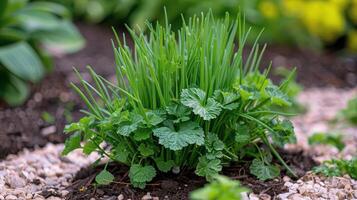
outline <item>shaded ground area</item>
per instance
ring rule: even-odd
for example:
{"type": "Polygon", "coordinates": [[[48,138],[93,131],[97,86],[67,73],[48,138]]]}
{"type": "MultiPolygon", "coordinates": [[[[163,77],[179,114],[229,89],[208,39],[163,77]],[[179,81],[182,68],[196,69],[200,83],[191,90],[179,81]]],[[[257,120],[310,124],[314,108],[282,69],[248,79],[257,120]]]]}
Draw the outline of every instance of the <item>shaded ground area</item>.
{"type": "MultiPolygon", "coordinates": [[[[145,190],[136,189],[129,186],[128,167],[114,164],[110,164],[107,169],[116,176],[114,183],[107,186],[96,186],[94,181],[95,177],[105,166],[99,166],[94,168],[90,167],[80,170],[74,179],[73,183],[68,189],[70,193],[66,197],[66,199],[70,199],[83,200],[91,198],[100,199],[116,198],[120,195],[125,199],[129,198],[134,200],[141,199],[149,192],[151,197],[159,197],[159,199],[166,199],[179,200],[188,199],[188,196],[191,191],[203,186],[206,182],[204,178],[196,175],[190,170],[185,170],[178,175],[170,173],[165,174],[161,173],[149,184],[147,186],[145,190]]],[[[223,174],[224,174],[234,179],[240,180],[242,184],[247,186],[252,189],[255,194],[267,194],[273,197],[288,191],[284,184],[283,177],[287,173],[283,172],[281,177],[270,181],[260,181],[250,174],[249,173],[249,163],[244,164],[237,164],[223,169],[223,174]]],[[[305,172],[311,169],[315,163],[309,156],[303,155],[302,151],[289,152],[285,151],[280,151],[281,154],[290,166],[298,172],[299,177],[303,176],[305,172]]]]}
{"type": "Polygon", "coordinates": [[[357,86],[357,55],[338,55],[338,52],[333,53],[333,52],[320,53],[309,50],[276,46],[268,46],[264,58],[265,63],[273,62],[273,67],[281,66],[291,68],[296,67],[297,71],[297,81],[307,88],[314,87],[326,87],[349,88],[357,86]]]}
{"type": "Polygon", "coordinates": [[[25,148],[32,148],[36,146],[44,146],[47,142],[58,143],[64,142],[65,137],[63,130],[64,126],[73,120],[78,120],[81,115],[79,111],[83,106],[77,95],[75,95],[69,87],[69,83],[77,81],[73,72],[73,66],[83,73],[84,78],[88,77],[85,71],[85,66],[90,64],[99,74],[106,76],[113,72],[113,58],[111,44],[112,33],[110,27],[94,26],[90,26],[78,24],[79,28],[84,36],[87,40],[87,45],[83,50],[75,54],[62,57],[55,59],[55,63],[54,72],[49,74],[41,83],[32,87],[31,96],[23,106],[12,108],[7,107],[0,103],[0,141],[3,143],[0,146],[0,159],[10,154],[14,154],[25,148]]]}

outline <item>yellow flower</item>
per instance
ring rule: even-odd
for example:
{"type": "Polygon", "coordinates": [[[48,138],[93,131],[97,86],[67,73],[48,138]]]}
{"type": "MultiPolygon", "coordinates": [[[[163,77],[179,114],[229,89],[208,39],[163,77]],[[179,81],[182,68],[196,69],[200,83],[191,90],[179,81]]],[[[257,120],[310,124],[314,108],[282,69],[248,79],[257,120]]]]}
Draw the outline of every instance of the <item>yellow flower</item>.
{"type": "Polygon", "coordinates": [[[330,2],[331,3],[338,8],[338,9],[343,10],[347,7],[348,3],[352,0],[329,0],[330,2]]]}
{"type": "Polygon", "coordinates": [[[269,1],[263,1],[259,4],[258,8],[264,17],[268,18],[269,19],[273,19],[277,18],[278,14],[278,9],[277,7],[273,2],[269,1]]]}
{"type": "Polygon", "coordinates": [[[303,16],[302,17],[302,21],[305,26],[310,33],[318,37],[327,42],[332,42],[340,36],[343,32],[345,28],[344,19],[343,15],[339,9],[333,4],[329,2],[323,1],[311,1],[306,3],[303,16]]]}
{"type": "Polygon", "coordinates": [[[347,46],[349,50],[353,51],[357,51],[357,30],[352,30],[354,31],[350,31],[348,34],[347,41],[347,46]]]}

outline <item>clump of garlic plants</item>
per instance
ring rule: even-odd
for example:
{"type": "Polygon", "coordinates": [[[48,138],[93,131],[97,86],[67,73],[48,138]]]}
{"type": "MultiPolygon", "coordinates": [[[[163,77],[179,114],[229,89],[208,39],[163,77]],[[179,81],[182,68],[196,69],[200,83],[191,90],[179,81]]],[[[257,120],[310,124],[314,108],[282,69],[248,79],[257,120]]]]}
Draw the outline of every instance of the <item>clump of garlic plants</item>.
{"type": "MultiPolygon", "coordinates": [[[[263,180],[274,178],[280,174],[281,165],[294,174],[285,163],[275,149],[296,140],[291,122],[281,118],[282,113],[274,112],[269,108],[273,105],[290,105],[289,99],[282,91],[284,84],[276,86],[267,78],[268,70],[263,73],[258,71],[262,52],[256,43],[246,60],[243,59],[244,45],[250,31],[245,30],[244,21],[239,18],[231,20],[228,13],[224,19],[214,19],[212,13],[198,17],[194,17],[182,22],[182,28],[173,33],[169,24],[152,26],[148,24],[148,34],[129,30],[133,43],[133,49],[128,46],[125,39],[121,40],[117,37],[118,46],[114,48],[116,65],[117,84],[110,83],[89,68],[94,84],[91,85],[79,76],[82,84],[74,87],[88,107],[86,114],[80,121],[67,126],[65,131],[74,134],[67,140],[63,155],[80,147],[84,153],[89,154],[95,151],[115,162],[121,163],[130,167],[129,175],[132,186],[142,188],[160,172],[171,172],[178,173],[184,169],[192,169],[200,176],[204,176],[209,180],[220,172],[223,167],[239,161],[253,161],[250,169],[251,173],[263,180]],[[272,164],[273,155],[281,164],[272,164]]],[[[105,168],[97,177],[97,182],[108,183],[114,178],[105,168]]]]}

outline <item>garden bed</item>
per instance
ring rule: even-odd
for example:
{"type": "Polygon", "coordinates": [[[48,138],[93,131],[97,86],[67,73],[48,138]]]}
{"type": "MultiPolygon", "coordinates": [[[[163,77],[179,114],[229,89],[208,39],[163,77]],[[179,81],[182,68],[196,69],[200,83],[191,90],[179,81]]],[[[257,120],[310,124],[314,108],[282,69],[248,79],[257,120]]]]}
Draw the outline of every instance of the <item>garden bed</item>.
{"type": "MultiPolygon", "coordinates": [[[[63,143],[66,136],[62,133],[64,126],[70,122],[78,120],[82,115],[79,111],[84,105],[68,86],[69,82],[76,81],[72,68],[75,65],[81,72],[88,63],[100,74],[110,78],[113,74],[113,58],[110,40],[113,36],[109,27],[78,24],[81,31],[87,39],[87,47],[82,51],[76,54],[57,58],[54,72],[37,85],[32,86],[32,94],[30,98],[23,106],[16,108],[11,108],[1,105],[0,112],[0,141],[4,142],[0,147],[0,160],[4,158],[9,154],[16,154],[25,148],[44,147],[48,143],[63,143]],[[54,116],[54,121],[50,119],[54,116]]],[[[88,166],[90,162],[84,161],[77,165],[85,168],[81,169],[71,166],[74,170],[70,171],[66,181],[66,185],[48,187],[46,173],[38,185],[42,185],[31,198],[36,196],[40,198],[54,197],[72,199],[109,198],[128,198],[135,199],[159,197],[161,199],[187,199],[189,192],[205,184],[205,180],[197,176],[191,171],[183,171],[179,176],[171,174],[161,174],[152,181],[145,190],[137,190],[128,186],[129,181],[127,175],[128,168],[120,165],[109,165],[108,169],[116,176],[115,182],[107,186],[96,187],[93,183],[94,177],[104,166],[93,168],[88,166]]],[[[331,53],[319,54],[286,47],[269,47],[264,59],[273,60],[274,66],[297,66],[298,75],[297,80],[307,88],[332,86],[339,88],[351,88],[357,84],[357,59],[353,57],[341,58],[331,53]]],[[[223,174],[239,180],[245,185],[251,188],[255,194],[266,194],[272,197],[276,197],[280,194],[289,192],[286,182],[291,181],[296,184],[295,180],[288,179],[284,173],[278,178],[271,181],[259,181],[249,173],[248,165],[236,165],[223,170],[223,174]]],[[[300,172],[299,177],[305,176],[305,172],[309,171],[314,164],[310,157],[302,156],[307,153],[306,147],[302,148],[293,147],[293,152],[282,151],[281,154],[286,162],[300,172]]],[[[314,120],[307,123],[303,116],[295,121],[299,141],[306,141],[306,135],[320,128],[323,119],[313,116],[314,120]]],[[[56,147],[53,154],[59,163],[69,161],[63,161],[58,157],[62,147],[56,147]]],[[[334,91],[332,98],[338,98],[338,92],[334,91]]],[[[0,172],[7,168],[0,165],[0,172]]],[[[322,110],[313,110],[315,115],[322,110]]],[[[31,152],[26,151],[26,155],[31,157],[31,152]]],[[[307,95],[304,100],[313,98],[307,95]]],[[[12,155],[8,159],[13,160],[15,155],[12,155]]],[[[86,78],[89,74],[81,74],[86,78]]],[[[3,197],[8,195],[0,193],[3,197]]],[[[320,109],[326,108],[320,105],[320,109]]],[[[64,176],[58,174],[58,178],[64,176]]],[[[335,114],[336,110],[330,111],[335,114]]]]}
{"type": "MultiPolygon", "coordinates": [[[[0,105],[0,136],[5,145],[0,147],[0,159],[9,154],[14,154],[24,148],[32,148],[35,146],[44,146],[47,142],[58,143],[63,142],[65,137],[63,133],[63,129],[68,120],[69,114],[73,120],[77,120],[81,114],[79,111],[83,107],[78,98],[68,86],[70,82],[76,81],[73,71],[73,66],[83,72],[87,65],[91,65],[98,73],[107,77],[111,77],[114,71],[113,54],[110,41],[113,37],[111,29],[105,26],[77,24],[87,41],[86,47],[81,51],[75,54],[56,58],[56,66],[53,73],[51,74],[38,84],[32,87],[31,97],[23,106],[15,108],[6,107],[4,104],[0,105]],[[53,123],[46,122],[42,116],[46,111],[56,119],[53,123]],[[24,123],[16,123],[20,121],[24,123]]],[[[324,87],[331,86],[341,88],[352,87],[356,85],[357,81],[357,57],[342,58],[332,53],[319,54],[308,50],[301,50],[294,48],[273,46],[269,46],[264,59],[267,60],[273,60],[274,66],[286,66],[290,68],[293,66],[297,66],[297,81],[306,87],[324,87]]]]}

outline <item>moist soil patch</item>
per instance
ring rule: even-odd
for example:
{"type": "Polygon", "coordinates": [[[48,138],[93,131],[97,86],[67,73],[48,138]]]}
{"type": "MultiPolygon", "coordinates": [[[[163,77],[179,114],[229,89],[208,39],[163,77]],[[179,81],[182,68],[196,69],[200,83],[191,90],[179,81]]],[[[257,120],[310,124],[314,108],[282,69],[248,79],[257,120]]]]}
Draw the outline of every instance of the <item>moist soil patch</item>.
{"type": "Polygon", "coordinates": [[[24,105],[16,108],[0,108],[0,139],[1,143],[0,148],[0,159],[5,157],[6,155],[16,153],[24,148],[32,148],[36,146],[44,146],[47,142],[60,143],[64,141],[65,136],[63,133],[63,128],[68,121],[77,120],[80,116],[78,110],[82,107],[79,102],[70,91],[61,77],[65,77],[65,74],[59,72],[55,72],[44,79],[40,85],[37,85],[32,88],[32,95],[24,105]]]}
{"type": "Polygon", "coordinates": [[[78,53],[55,58],[55,64],[53,72],[49,73],[40,83],[31,86],[31,94],[27,101],[22,106],[16,107],[9,107],[0,101],[0,160],[4,158],[9,154],[14,154],[20,151],[24,148],[32,148],[38,146],[44,146],[47,142],[56,143],[60,143],[64,142],[65,138],[63,131],[64,126],[69,122],[78,120],[82,115],[79,110],[85,107],[82,102],[69,86],[70,82],[78,82],[73,70],[75,66],[81,73],[86,80],[89,76],[85,69],[86,65],[90,64],[95,70],[99,74],[107,77],[114,72],[113,63],[114,61],[111,44],[112,32],[110,27],[92,25],[76,24],[87,41],[85,48],[78,53]]]}
{"type": "MultiPolygon", "coordinates": [[[[342,52],[318,52],[306,49],[303,50],[286,46],[279,46],[269,45],[263,57],[263,63],[265,63],[262,67],[268,66],[271,60],[273,64],[273,69],[276,67],[286,67],[291,69],[296,67],[297,73],[297,81],[307,88],[312,87],[328,87],[347,88],[356,87],[357,83],[357,54],[342,54],[342,52]]],[[[273,76],[273,80],[279,80],[278,77],[273,76]]]]}
{"type": "MultiPolygon", "coordinates": [[[[104,164],[93,168],[93,167],[84,168],[77,173],[72,183],[68,188],[69,193],[65,198],[69,200],[86,200],[91,198],[100,199],[116,199],[119,195],[123,195],[125,200],[129,198],[133,200],[140,199],[149,192],[152,197],[159,197],[159,199],[181,200],[188,199],[189,193],[194,190],[203,186],[207,183],[204,178],[198,176],[191,170],[187,170],[183,169],[180,174],[165,173],[159,173],[151,183],[147,184],[147,187],[143,190],[131,187],[128,175],[129,167],[112,163],[106,168],[115,176],[114,182],[109,185],[99,186],[95,185],[95,176],[104,168],[104,164]]],[[[249,173],[249,163],[244,164],[236,164],[232,166],[223,168],[222,174],[226,175],[234,179],[238,180],[244,185],[250,188],[254,193],[259,194],[265,193],[274,197],[282,193],[287,192],[287,188],[284,185],[283,177],[287,174],[283,170],[281,176],[273,180],[267,181],[259,181],[254,176],[249,173]]],[[[289,166],[291,166],[297,173],[300,178],[302,176],[316,164],[310,157],[299,150],[293,151],[287,151],[281,150],[280,153],[289,166]]]]}

